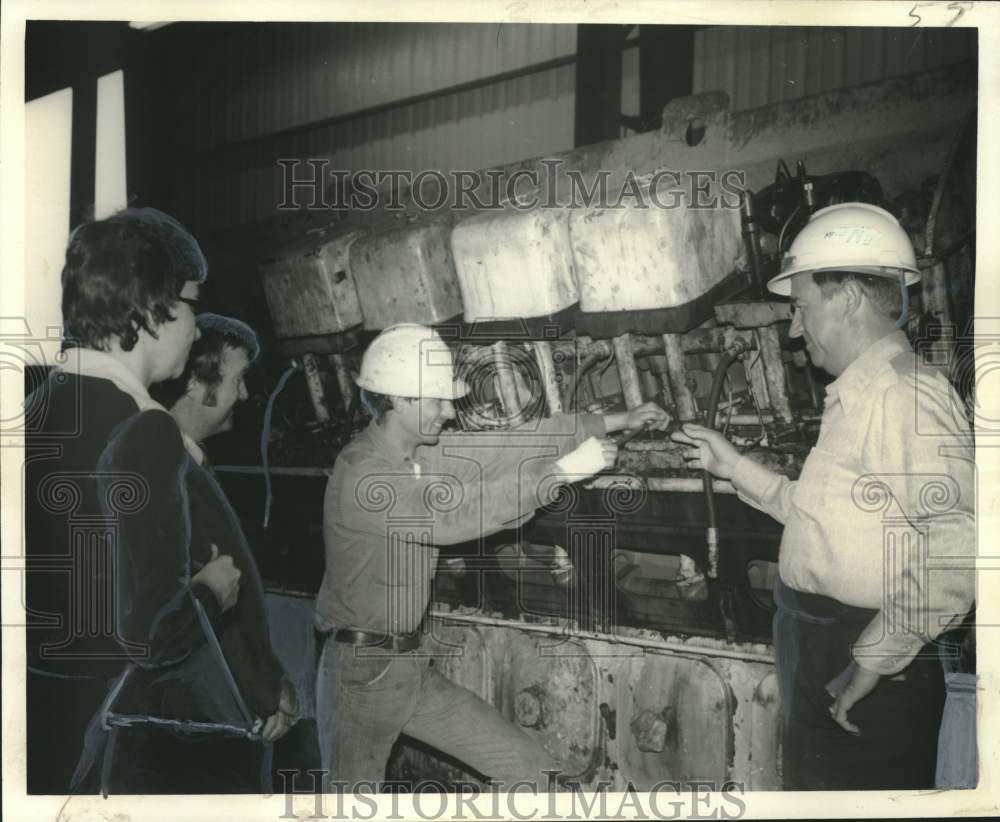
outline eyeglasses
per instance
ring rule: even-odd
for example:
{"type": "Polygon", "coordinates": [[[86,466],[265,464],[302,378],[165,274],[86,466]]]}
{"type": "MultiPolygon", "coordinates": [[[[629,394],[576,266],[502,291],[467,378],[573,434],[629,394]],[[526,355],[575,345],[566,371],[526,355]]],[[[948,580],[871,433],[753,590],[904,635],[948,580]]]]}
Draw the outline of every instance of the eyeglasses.
{"type": "Polygon", "coordinates": [[[191,308],[195,314],[201,306],[200,300],[196,298],[195,299],[178,296],[177,300],[186,304],[191,308]]]}

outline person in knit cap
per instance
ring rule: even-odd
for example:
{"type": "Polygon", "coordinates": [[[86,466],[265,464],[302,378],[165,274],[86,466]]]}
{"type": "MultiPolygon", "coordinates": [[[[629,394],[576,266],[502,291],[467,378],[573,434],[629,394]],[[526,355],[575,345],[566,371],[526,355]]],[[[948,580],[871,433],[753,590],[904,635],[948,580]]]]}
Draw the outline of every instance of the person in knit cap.
{"type": "Polygon", "coordinates": [[[196,321],[199,292],[208,268],[199,244],[177,220],[153,208],[125,209],[107,219],[82,224],[71,234],[62,275],[63,362],[27,400],[26,481],[27,731],[28,793],[94,792],[98,784],[122,792],[259,791],[265,741],[284,733],[296,711],[286,677],[270,646],[259,577],[235,516],[212,477],[201,468],[202,450],[148,392],[152,384],[181,376],[199,331],[196,321]],[[137,717],[134,727],[105,731],[112,713],[137,717]]]}

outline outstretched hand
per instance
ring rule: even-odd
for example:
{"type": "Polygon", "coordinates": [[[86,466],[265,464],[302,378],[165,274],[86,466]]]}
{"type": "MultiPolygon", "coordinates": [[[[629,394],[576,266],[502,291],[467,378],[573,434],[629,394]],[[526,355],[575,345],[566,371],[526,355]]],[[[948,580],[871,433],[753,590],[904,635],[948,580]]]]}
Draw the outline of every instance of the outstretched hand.
{"type": "Polygon", "coordinates": [[[739,452],[721,433],[700,425],[689,423],[682,426],[682,430],[673,433],[670,438],[675,442],[691,446],[682,454],[690,469],[703,469],[722,479],[731,479],[737,463],[741,456],[739,452]]]}
{"type": "Polygon", "coordinates": [[[633,431],[640,428],[645,428],[653,430],[667,430],[672,418],[669,413],[655,403],[650,401],[624,412],[616,412],[605,415],[604,420],[606,431],[611,432],[622,430],[628,430],[633,431]]]}

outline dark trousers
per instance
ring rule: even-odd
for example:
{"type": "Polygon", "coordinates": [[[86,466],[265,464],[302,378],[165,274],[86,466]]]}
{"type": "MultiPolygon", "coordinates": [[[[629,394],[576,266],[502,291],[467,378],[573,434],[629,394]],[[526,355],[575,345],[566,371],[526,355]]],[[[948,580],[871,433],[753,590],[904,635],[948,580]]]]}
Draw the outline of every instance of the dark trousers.
{"type": "Polygon", "coordinates": [[[246,794],[271,793],[271,746],[262,742],[217,735],[185,736],[168,730],[146,726],[119,729],[109,785],[111,794],[201,794],[205,793],[246,794]]]}
{"type": "Polygon", "coordinates": [[[936,649],[929,644],[899,676],[882,678],[876,689],[852,708],[848,718],[862,730],[858,737],[845,731],[828,715],[833,699],[825,689],[851,662],[851,646],[876,612],[849,606],[828,598],[795,591],[779,583],[775,594],[779,610],[775,623],[776,656],[784,706],[783,755],[783,783],[785,790],[874,790],[934,788],[937,742],[945,698],[943,673],[936,649]]]}
{"type": "Polygon", "coordinates": [[[27,793],[67,795],[70,791],[72,778],[84,747],[85,734],[91,718],[101,705],[108,691],[110,682],[104,679],[59,677],[28,671],[26,682],[27,793]]]}

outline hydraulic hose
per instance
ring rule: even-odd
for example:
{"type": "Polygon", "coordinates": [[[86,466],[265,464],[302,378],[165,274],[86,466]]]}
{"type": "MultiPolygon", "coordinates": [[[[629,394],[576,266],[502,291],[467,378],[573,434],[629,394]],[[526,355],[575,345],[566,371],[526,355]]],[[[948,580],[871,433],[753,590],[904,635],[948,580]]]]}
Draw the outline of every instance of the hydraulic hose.
{"type": "Polygon", "coordinates": [[[598,353],[588,355],[582,358],[576,370],[576,374],[569,382],[569,386],[566,397],[563,403],[563,407],[568,412],[572,411],[577,395],[580,383],[587,372],[599,362],[606,358],[604,354],[598,353]]]}
{"type": "MultiPolygon", "coordinates": [[[[708,470],[703,470],[703,483],[708,524],[707,531],[708,557],[708,576],[713,579],[718,577],[718,528],[712,477],[708,470]]],[[[706,426],[711,429],[716,430],[716,419],[719,401],[728,369],[737,358],[737,354],[733,352],[723,352],[722,356],[714,375],[708,402],[706,426]]]]}
{"type": "Polygon", "coordinates": [[[270,512],[273,499],[269,463],[269,446],[273,409],[275,402],[291,375],[303,367],[296,360],[281,376],[267,403],[261,437],[260,447],[262,464],[265,482],[265,502],[263,518],[263,526],[265,530],[269,525],[270,512]]]}
{"type": "Polygon", "coordinates": [[[763,263],[761,259],[759,240],[759,232],[753,209],[753,194],[749,191],[744,191],[741,200],[741,213],[742,235],[748,259],[755,296],[761,299],[767,299],[767,293],[763,277],[763,263]]]}

